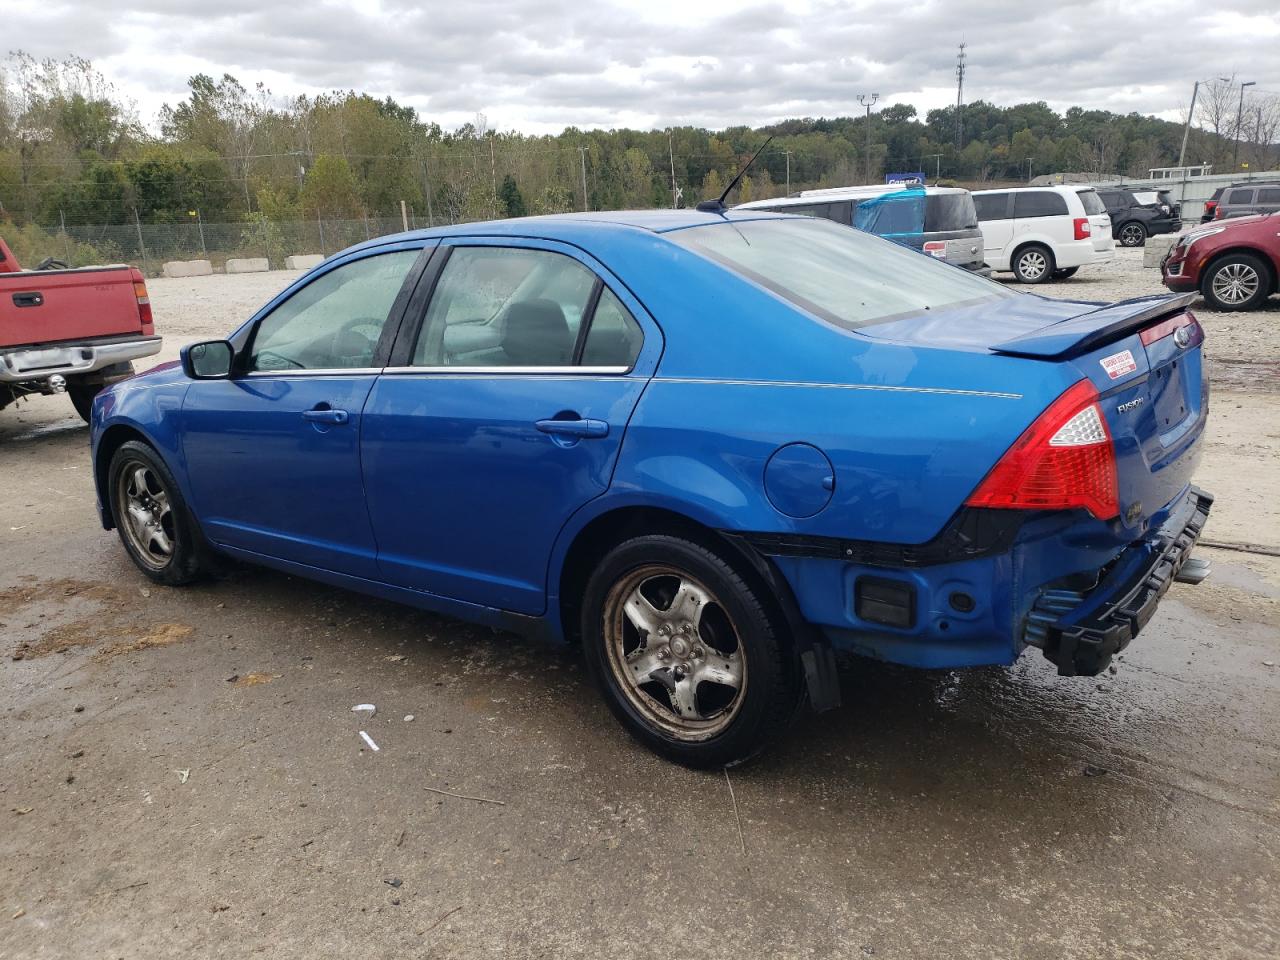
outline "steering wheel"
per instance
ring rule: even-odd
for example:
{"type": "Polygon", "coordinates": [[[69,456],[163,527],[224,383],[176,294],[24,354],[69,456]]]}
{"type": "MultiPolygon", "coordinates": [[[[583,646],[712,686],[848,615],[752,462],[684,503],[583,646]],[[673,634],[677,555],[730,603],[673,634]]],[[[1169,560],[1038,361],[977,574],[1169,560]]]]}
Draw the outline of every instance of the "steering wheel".
{"type": "Polygon", "coordinates": [[[37,264],[34,269],[37,271],[42,271],[54,269],[69,269],[69,264],[62,260],[51,257],[46,257],[37,264]]]}
{"type": "Polygon", "coordinates": [[[366,363],[371,360],[382,332],[383,320],[370,317],[358,317],[346,323],[333,334],[330,341],[331,355],[344,360],[360,360],[366,363]]]}

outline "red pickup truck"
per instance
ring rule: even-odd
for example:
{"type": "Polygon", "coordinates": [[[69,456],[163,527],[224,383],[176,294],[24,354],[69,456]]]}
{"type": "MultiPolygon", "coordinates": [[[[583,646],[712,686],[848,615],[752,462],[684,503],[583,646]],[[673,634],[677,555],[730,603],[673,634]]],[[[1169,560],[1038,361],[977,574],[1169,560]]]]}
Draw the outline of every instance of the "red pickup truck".
{"type": "Polygon", "coordinates": [[[155,335],[149,297],[142,273],[127,265],[70,268],[51,258],[41,262],[33,271],[23,271],[11,250],[0,237],[0,409],[27,396],[67,393],[80,416],[88,421],[93,397],[105,386],[133,375],[133,360],[159,353],[162,338],[155,335]]]}

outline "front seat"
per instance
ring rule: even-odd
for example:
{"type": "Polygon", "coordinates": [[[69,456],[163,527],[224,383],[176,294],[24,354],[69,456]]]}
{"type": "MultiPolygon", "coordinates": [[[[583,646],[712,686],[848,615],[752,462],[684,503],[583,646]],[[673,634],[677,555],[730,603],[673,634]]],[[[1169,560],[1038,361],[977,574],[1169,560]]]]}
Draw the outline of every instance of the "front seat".
{"type": "Polygon", "coordinates": [[[571,363],[574,343],[561,307],[547,298],[516,302],[508,310],[502,348],[512,366],[565,366],[571,363]]]}

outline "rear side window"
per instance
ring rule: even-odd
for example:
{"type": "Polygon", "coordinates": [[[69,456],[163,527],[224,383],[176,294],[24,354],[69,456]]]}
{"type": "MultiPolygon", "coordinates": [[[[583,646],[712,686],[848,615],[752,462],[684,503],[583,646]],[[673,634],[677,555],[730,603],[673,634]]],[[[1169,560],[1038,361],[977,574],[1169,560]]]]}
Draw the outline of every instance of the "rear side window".
{"type": "Polygon", "coordinates": [[[979,222],[1006,219],[1010,218],[1008,199],[1010,194],[1004,193],[974,195],[973,200],[979,222]]]}
{"type": "Polygon", "coordinates": [[[930,194],[926,197],[925,218],[925,231],[930,233],[941,232],[949,232],[975,229],[978,225],[978,219],[972,195],[968,193],[948,193],[946,194],[930,194]]]}
{"type": "Polygon", "coordinates": [[[1280,204],[1280,188],[1263,188],[1258,191],[1258,197],[1257,202],[1260,204],[1280,204]]]}
{"type": "Polygon", "coordinates": [[[777,212],[789,214],[816,217],[835,221],[846,225],[850,224],[850,202],[836,202],[834,203],[821,203],[797,205],[788,205],[771,208],[777,212]]]}
{"type": "Polygon", "coordinates": [[[585,366],[632,367],[639,353],[643,340],[641,328],[626,308],[608,288],[603,288],[586,335],[581,362],[585,366]]]}
{"type": "Polygon", "coordinates": [[[1014,217],[1018,219],[1053,216],[1064,216],[1068,214],[1067,206],[1064,198],[1059,193],[1044,191],[1016,192],[1014,203],[1014,217]]]}
{"type": "Polygon", "coordinates": [[[1082,190],[1077,192],[1082,202],[1085,213],[1090,216],[1102,214],[1106,214],[1106,206],[1099,195],[1094,190],[1082,190]]]}
{"type": "Polygon", "coordinates": [[[1226,202],[1229,204],[1248,204],[1252,203],[1253,195],[1253,190],[1251,189],[1237,189],[1233,190],[1228,194],[1226,202]]]}

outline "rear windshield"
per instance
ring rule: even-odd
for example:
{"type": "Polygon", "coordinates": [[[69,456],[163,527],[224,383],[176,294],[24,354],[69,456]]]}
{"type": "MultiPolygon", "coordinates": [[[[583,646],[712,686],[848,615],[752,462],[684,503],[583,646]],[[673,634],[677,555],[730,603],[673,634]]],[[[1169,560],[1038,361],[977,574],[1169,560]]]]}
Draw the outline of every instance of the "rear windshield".
{"type": "Polygon", "coordinates": [[[716,262],[819,317],[849,330],[929,310],[939,310],[1015,296],[1001,285],[880,238],[825,221],[813,219],[779,219],[720,223],[667,233],[671,240],[716,262]]]}
{"type": "Polygon", "coordinates": [[[978,228],[978,217],[972,195],[966,192],[953,194],[935,194],[927,196],[924,227],[926,232],[950,232],[978,228]]]}
{"type": "Polygon", "coordinates": [[[1095,190],[1082,190],[1077,192],[1081,200],[1086,214],[1091,216],[1106,213],[1106,206],[1095,190]]]}

